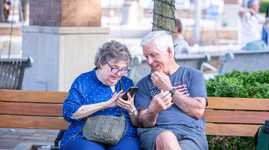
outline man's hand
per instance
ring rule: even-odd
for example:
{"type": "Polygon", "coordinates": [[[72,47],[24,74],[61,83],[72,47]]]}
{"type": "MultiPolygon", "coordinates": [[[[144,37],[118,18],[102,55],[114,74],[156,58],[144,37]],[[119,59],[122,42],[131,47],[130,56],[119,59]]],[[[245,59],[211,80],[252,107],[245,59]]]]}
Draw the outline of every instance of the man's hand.
{"type": "Polygon", "coordinates": [[[153,98],[150,104],[148,109],[149,111],[157,114],[158,113],[169,108],[173,103],[172,101],[171,92],[170,94],[167,90],[166,92],[161,91],[160,93],[153,97],[153,98]]]}
{"type": "Polygon", "coordinates": [[[143,110],[140,110],[140,112],[138,116],[138,121],[142,127],[154,127],[156,124],[158,116],[158,113],[169,108],[173,104],[172,101],[171,93],[168,91],[165,92],[161,91],[161,93],[160,93],[153,97],[153,98],[148,108],[143,110]]]}
{"type": "Polygon", "coordinates": [[[151,75],[151,79],[154,85],[160,89],[164,91],[167,91],[172,90],[173,87],[172,86],[169,76],[161,72],[156,72],[158,71],[154,72],[151,75]]]}

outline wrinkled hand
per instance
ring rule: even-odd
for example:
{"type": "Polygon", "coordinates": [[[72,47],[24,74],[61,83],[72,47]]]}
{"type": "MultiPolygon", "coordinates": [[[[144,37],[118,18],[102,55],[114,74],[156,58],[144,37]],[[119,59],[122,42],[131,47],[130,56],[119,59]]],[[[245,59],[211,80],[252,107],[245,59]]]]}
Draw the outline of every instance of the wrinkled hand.
{"type": "Polygon", "coordinates": [[[156,71],[151,74],[151,79],[154,85],[160,89],[166,91],[168,91],[172,89],[172,86],[169,76],[161,72],[158,72],[156,71]]]}
{"type": "Polygon", "coordinates": [[[151,110],[153,112],[158,113],[162,111],[167,109],[173,104],[172,99],[171,93],[168,92],[170,91],[163,92],[162,90],[160,93],[154,96],[149,106],[149,110],[151,110]]]}
{"type": "Polygon", "coordinates": [[[122,93],[116,100],[116,105],[127,110],[129,112],[137,111],[136,110],[134,103],[134,96],[131,97],[129,93],[127,94],[128,98],[129,99],[125,100],[121,98],[124,93],[122,93]]]}
{"type": "Polygon", "coordinates": [[[117,99],[122,95],[123,91],[121,91],[117,93],[114,93],[111,99],[107,101],[107,107],[113,107],[117,105],[116,102],[117,99]]]}

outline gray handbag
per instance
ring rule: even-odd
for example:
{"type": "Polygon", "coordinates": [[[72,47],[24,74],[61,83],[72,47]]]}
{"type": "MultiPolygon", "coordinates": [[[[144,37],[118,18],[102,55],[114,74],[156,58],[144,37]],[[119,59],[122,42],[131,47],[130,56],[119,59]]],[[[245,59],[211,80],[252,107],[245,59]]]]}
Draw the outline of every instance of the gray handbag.
{"type": "Polygon", "coordinates": [[[87,139],[93,141],[104,144],[113,145],[117,144],[122,137],[124,136],[125,130],[125,119],[124,115],[119,116],[101,115],[96,115],[98,116],[94,116],[88,117],[82,131],[83,136],[87,139]]]}

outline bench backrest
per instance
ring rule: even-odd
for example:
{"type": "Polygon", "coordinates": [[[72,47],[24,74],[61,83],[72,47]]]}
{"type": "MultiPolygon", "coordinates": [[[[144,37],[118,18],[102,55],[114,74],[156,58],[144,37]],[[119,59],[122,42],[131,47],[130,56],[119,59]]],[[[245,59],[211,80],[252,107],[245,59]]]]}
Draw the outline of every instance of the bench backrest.
{"type": "MultiPolygon", "coordinates": [[[[63,129],[67,127],[67,124],[62,117],[62,103],[66,96],[66,92],[41,92],[27,91],[5,90],[0,90],[0,128],[34,128],[57,129],[63,129]]],[[[255,133],[260,125],[264,123],[264,121],[269,119],[269,99],[240,98],[236,98],[208,97],[208,107],[205,114],[206,120],[206,131],[208,135],[240,136],[254,136],[255,133]]]]}
{"type": "Polygon", "coordinates": [[[209,104],[205,114],[207,123],[206,128],[208,135],[214,135],[235,136],[254,136],[259,126],[264,123],[264,121],[269,119],[269,99],[242,98],[220,97],[209,97],[209,104]]]}
{"type": "Polygon", "coordinates": [[[62,129],[66,128],[66,123],[62,117],[62,103],[66,96],[66,92],[38,92],[30,91],[8,90],[0,90],[0,128],[33,128],[56,129],[62,129]]]}

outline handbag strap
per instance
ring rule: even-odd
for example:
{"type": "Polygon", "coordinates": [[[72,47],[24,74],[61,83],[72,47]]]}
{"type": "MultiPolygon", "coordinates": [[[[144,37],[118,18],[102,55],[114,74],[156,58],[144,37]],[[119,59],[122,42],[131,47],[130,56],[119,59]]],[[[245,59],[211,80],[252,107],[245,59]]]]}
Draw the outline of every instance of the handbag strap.
{"type": "MultiPolygon", "coordinates": [[[[124,92],[124,86],[122,80],[120,78],[119,82],[120,86],[120,91],[123,90],[124,92]]],[[[120,110],[120,115],[124,115],[123,110],[123,108],[118,109],[120,110]]]]}
{"type": "Polygon", "coordinates": [[[124,90],[124,86],[122,80],[120,79],[119,83],[120,81],[120,91],[123,90],[124,90]]]}

